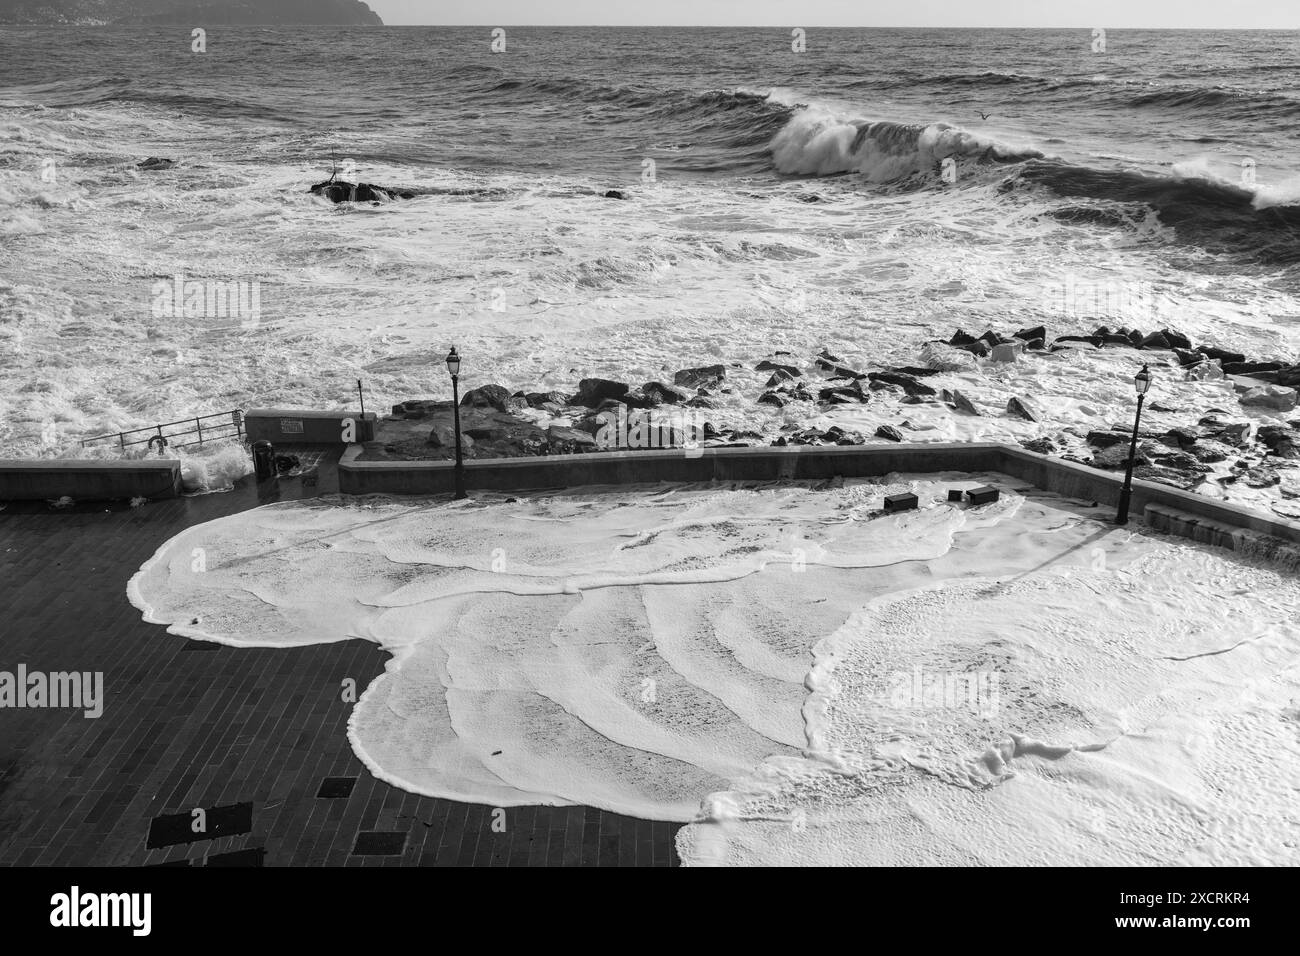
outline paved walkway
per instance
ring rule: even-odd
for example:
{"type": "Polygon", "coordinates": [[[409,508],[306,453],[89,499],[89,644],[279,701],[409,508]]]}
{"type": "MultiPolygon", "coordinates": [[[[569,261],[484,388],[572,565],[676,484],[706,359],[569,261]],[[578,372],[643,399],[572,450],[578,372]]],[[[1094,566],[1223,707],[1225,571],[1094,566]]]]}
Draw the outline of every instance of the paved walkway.
{"type": "Polygon", "coordinates": [[[362,640],[297,649],[241,649],[185,640],[144,622],[125,597],[126,581],[159,546],[183,528],[274,501],[336,492],[335,453],[330,453],[311,488],[298,479],[272,481],[260,489],[247,478],[231,493],[155,502],[134,510],[122,505],[83,505],[60,513],[41,503],[11,503],[0,514],[0,672],[103,671],[105,702],[102,717],[87,720],[79,710],[0,708],[0,864],[11,865],[676,865],[675,824],[639,820],[589,808],[507,808],[504,833],[494,833],[492,808],[408,794],[373,778],[352,752],[345,735],[350,705],[340,702],[339,687],[350,676],[362,689],[383,670],[386,654],[362,640]],[[194,809],[206,809],[206,830],[193,833],[194,809]]]}

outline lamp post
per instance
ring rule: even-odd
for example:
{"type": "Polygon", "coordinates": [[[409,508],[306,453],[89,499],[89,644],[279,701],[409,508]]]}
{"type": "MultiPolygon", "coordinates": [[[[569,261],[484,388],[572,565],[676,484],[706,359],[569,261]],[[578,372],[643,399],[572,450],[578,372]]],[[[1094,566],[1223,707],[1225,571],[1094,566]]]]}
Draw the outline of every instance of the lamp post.
{"type": "Polygon", "coordinates": [[[1150,386],[1152,377],[1146,364],[1135,377],[1134,381],[1137,398],[1137,404],[1135,420],[1128,458],[1126,464],[1125,477],[1120,496],[1116,525],[1127,525],[1130,505],[1132,475],[1138,438],[1138,434],[1144,398],[1150,386]]]}
{"type": "Polygon", "coordinates": [[[467,495],[464,482],[463,457],[459,408],[458,378],[460,367],[460,357],[453,345],[445,360],[451,377],[453,388],[453,403],[456,456],[454,474],[454,500],[466,499],[467,495]]]}

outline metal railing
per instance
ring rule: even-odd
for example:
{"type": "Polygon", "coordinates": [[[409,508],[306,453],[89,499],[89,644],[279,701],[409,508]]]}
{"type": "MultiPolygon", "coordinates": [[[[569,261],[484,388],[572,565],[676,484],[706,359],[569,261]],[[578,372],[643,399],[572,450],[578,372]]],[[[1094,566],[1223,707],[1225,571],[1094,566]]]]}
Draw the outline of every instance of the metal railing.
{"type": "Polygon", "coordinates": [[[243,439],[243,418],[241,409],[233,409],[228,411],[132,430],[95,436],[80,440],[83,447],[98,442],[116,439],[122,451],[133,445],[161,443],[160,451],[168,447],[186,447],[192,445],[201,445],[204,441],[228,438],[243,439]],[[190,439],[185,441],[174,441],[179,438],[190,439]],[[179,429],[183,425],[182,430],[164,431],[168,429],[179,429]]]}

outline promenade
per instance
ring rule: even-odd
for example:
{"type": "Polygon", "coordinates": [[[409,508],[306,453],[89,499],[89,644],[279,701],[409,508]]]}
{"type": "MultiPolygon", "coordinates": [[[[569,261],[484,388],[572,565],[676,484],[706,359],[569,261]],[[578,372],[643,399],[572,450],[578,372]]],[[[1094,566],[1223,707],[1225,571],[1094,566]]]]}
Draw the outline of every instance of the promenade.
{"type": "Polygon", "coordinates": [[[56,512],[43,503],[12,503],[0,512],[0,601],[6,621],[0,643],[0,670],[104,672],[103,716],[89,720],[77,709],[0,709],[0,865],[381,865],[559,866],[676,865],[674,824],[644,821],[583,807],[507,807],[504,832],[494,832],[492,808],[408,794],[373,778],[351,751],[345,733],[351,705],[341,702],[339,688],[348,677],[361,689],[384,670],[386,654],[362,640],[290,650],[241,649],[186,640],[144,622],[125,597],[127,580],[162,543],[184,528],[268,503],[337,492],[337,449],[325,452],[314,487],[297,479],[272,481],[260,489],[247,477],[230,493],[153,502],[137,509],[101,502],[56,512]],[[193,810],[206,809],[206,833],[192,833],[193,810]]]}

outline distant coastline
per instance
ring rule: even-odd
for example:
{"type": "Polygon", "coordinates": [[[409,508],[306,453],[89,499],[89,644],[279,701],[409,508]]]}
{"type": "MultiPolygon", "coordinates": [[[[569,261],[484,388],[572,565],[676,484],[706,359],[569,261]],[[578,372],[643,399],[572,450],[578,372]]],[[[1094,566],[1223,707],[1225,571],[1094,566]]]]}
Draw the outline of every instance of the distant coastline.
{"type": "Polygon", "coordinates": [[[382,19],[363,0],[0,0],[0,24],[85,26],[175,24],[202,25],[209,24],[262,26],[269,25],[325,25],[384,26],[382,19]]]}

